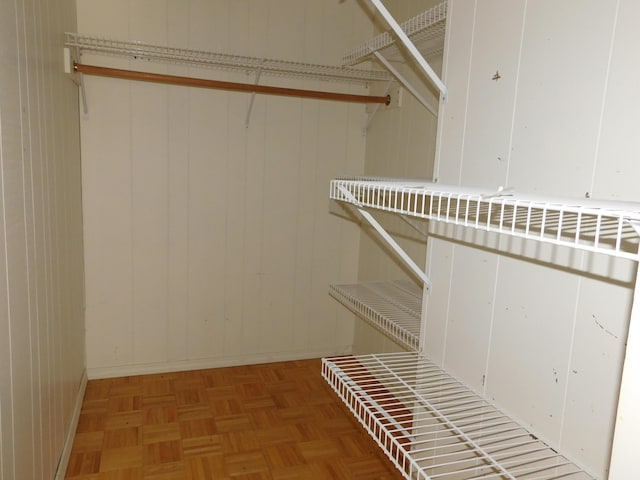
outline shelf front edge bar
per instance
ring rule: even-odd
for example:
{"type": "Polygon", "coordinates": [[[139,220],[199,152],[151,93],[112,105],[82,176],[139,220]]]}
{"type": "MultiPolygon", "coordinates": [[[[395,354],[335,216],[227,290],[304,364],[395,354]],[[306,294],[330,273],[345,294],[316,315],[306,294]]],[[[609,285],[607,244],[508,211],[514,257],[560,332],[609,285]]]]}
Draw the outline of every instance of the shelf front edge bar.
{"type": "Polygon", "coordinates": [[[121,69],[110,68],[76,63],[74,67],[75,72],[91,75],[125,79],[203,88],[207,88],[263,94],[309,98],[357,103],[379,103],[388,105],[390,101],[389,97],[348,94],[278,87],[213,80],[153,73],[121,69]]]}

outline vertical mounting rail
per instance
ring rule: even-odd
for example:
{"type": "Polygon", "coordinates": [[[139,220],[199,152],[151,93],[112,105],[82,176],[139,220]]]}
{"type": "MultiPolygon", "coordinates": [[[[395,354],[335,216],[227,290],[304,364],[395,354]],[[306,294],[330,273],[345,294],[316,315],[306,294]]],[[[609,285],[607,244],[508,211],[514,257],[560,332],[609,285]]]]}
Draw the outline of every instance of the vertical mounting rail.
{"type": "Polygon", "coordinates": [[[418,267],[414,261],[377,221],[373,216],[362,207],[362,205],[351,192],[344,187],[339,185],[338,187],[347,200],[355,205],[361,215],[378,233],[382,238],[405,263],[414,274],[420,279],[421,279],[427,290],[430,290],[432,283],[424,271],[418,267]]]}
{"type": "Polygon", "coordinates": [[[373,54],[379,62],[383,64],[389,71],[414,97],[419,102],[430,112],[436,117],[439,116],[437,112],[426,100],[400,73],[384,56],[377,51],[372,51],[373,54]]]}
{"type": "Polygon", "coordinates": [[[442,100],[446,102],[447,92],[447,88],[416,47],[399,25],[383,4],[381,0],[371,0],[373,4],[384,19],[413,57],[423,71],[427,76],[436,86],[440,92],[442,100]]]}
{"type": "MultiPolygon", "coordinates": [[[[245,128],[249,128],[249,122],[254,102],[256,94],[255,90],[251,95],[247,112],[245,120],[245,128]]],[[[262,71],[262,67],[263,66],[259,67],[256,73],[255,86],[259,83],[260,76],[262,71]]]]}
{"type": "MultiPolygon", "coordinates": [[[[640,436],[640,385],[640,264],[637,271],[627,339],[615,424],[612,452],[609,471],[609,480],[624,480],[636,477],[638,472],[638,440],[640,436]]],[[[640,224],[634,224],[636,231],[640,236],[640,224]]]]}

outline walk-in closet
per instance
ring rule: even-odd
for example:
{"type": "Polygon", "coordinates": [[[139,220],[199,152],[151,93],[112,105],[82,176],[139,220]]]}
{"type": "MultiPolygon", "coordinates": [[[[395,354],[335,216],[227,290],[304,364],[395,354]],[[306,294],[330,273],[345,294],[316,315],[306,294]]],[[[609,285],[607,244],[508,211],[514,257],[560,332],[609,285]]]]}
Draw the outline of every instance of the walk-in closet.
{"type": "Polygon", "coordinates": [[[640,243],[640,134],[640,66],[634,46],[640,43],[640,4],[631,0],[314,0],[38,0],[0,3],[0,311],[0,480],[388,478],[414,480],[634,480],[640,430],[640,300],[636,294],[640,243]]]}

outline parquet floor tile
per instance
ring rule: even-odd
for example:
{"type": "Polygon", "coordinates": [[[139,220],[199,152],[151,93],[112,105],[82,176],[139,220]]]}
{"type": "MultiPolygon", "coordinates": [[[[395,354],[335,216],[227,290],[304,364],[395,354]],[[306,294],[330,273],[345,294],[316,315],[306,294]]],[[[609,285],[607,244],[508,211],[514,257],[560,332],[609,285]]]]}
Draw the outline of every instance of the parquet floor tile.
{"type": "Polygon", "coordinates": [[[97,380],[88,383],[66,476],[68,480],[364,480],[398,480],[402,478],[321,377],[319,359],[97,380]]]}
{"type": "Polygon", "coordinates": [[[222,455],[224,453],[223,440],[222,435],[209,435],[209,436],[189,438],[182,438],[182,447],[185,457],[194,456],[222,455]]]}
{"type": "Polygon", "coordinates": [[[143,449],[142,445],[138,445],[134,446],[130,446],[117,448],[106,448],[102,450],[101,455],[99,471],[101,472],[113,470],[129,469],[142,467],[143,463],[143,449]]]}

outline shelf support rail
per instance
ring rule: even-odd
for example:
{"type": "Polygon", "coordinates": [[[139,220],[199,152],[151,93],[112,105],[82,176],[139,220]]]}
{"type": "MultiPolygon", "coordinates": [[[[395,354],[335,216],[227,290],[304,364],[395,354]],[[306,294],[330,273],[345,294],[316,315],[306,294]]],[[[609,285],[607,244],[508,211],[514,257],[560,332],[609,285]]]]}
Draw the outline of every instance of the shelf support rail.
{"type": "Polygon", "coordinates": [[[354,204],[361,215],[378,233],[381,237],[396,254],[404,261],[407,266],[423,283],[429,291],[431,288],[432,282],[426,274],[401,247],[370,213],[364,209],[362,205],[351,192],[341,185],[338,185],[339,190],[350,202],[354,204]]]}
{"type": "Polygon", "coordinates": [[[447,88],[419,51],[384,5],[381,0],[370,0],[386,22],[409,52],[422,70],[438,89],[440,92],[442,101],[446,101],[447,93],[447,88]]]}

